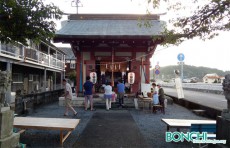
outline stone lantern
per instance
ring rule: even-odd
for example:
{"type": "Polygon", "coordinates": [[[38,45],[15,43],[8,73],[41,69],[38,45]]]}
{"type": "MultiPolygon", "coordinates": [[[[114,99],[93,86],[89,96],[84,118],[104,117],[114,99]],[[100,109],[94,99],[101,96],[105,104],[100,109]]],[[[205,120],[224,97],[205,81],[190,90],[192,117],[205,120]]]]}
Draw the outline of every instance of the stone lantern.
{"type": "Polygon", "coordinates": [[[9,76],[10,76],[9,72],[1,71],[0,72],[0,148],[14,148],[18,146],[19,144],[19,136],[21,136],[17,133],[14,133],[13,130],[14,112],[11,110],[10,109],[9,105],[7,105],[6,100],[6,90],[10,82],[10,80],[9,76]]]}

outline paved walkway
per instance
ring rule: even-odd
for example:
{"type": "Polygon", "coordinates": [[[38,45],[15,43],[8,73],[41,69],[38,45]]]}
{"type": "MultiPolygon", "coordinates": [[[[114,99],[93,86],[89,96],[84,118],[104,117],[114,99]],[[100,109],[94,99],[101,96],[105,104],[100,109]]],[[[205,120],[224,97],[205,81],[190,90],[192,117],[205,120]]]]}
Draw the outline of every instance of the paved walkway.
{"type": "Polygon", "coordinates": [[[120,110],[122,111],[110,111],[106,112],[102,111],[95,113],[85,129],[78,140],[73,147],[80,148],[88,147],[89,148],[95,147],[96,148],[109,148],[107,147],[114,148],[124,148],[128,147],[133,148],[141,148],[139,147],[145,148],[149,147],[139,129],[137,125],[129,112],[125,110],[120,110]]]}
{"type": "MultiPolygon", "coordinates": [[[[187,109],[182,107],[175,104],[167,106],[165,115],[159,112],[156,114],[149,112],[145,112],[141,110],[137,110],[133,108],[122,109],[112,108],[112,110],[108,111],[99,108],[95,111],[84,111],[84,107],[75,107],[78,113],[77,117],[73,117],[72,115],[67,117],[63,116],[65,108],[58,105],[58,101],[54,103],[37,108],[36,112],[28,115],[29,116],[38,117],[61,118],[77,118],[81,119],[80,123],[76,128],[70,135],[64,143],[65,148],[79,147],[90,148],[92,147],[105,148],[109,147],[126,148],[134,147],[139,148],[153,147],[160,148],[179,148],[177,147],[186,148],[189,146],[191,146],[190,143],[166,143],[165,140],[166,125],[161,121],[162,118],[191,119],[204,119],[206,118],[197,116],[187,109]]],[[[60,147],[59,142],[59,131],[39,130],[29,130],[22,134],[21,133],[20,142],[27,144],[27,148],[55,148],[60,147]]]]}
{"type": "MultiPolygon", "coordinates": [[[[222,110],[227,108],[227,100],[226,100],[224,95],[218,94],[208,93],[196,91],[186,90],[184,90],[184,96],[185,96],[184,100],[188,100],[188,101],[203,105],[208,107],[217,109],[218,110],[222,111],[222,110]]],[[[165,87],[164,86],[165,94],[175,97],[177,97],[177,93],[175,88],[169,88],[165,87]]]]}

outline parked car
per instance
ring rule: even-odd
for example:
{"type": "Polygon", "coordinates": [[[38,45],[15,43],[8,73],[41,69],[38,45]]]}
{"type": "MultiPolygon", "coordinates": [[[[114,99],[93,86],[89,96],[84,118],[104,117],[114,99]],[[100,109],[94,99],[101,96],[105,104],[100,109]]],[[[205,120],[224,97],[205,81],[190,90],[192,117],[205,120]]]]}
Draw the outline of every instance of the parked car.
{"type": "Polygon", "coordinates": [[[197,83],[198,82],[198,78],[194,77],[191,78],[191,83],[197,83]]]}
{"type": "Polygon", "coordinates": [[[183,79],[182,83],[191,83],[191,79],[183,79]]]}

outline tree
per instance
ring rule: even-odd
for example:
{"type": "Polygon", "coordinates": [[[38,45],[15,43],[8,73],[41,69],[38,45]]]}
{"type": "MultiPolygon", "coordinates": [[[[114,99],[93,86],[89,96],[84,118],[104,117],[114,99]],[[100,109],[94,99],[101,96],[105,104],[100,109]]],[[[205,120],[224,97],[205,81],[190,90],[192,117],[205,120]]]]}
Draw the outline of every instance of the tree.
{"type": "Polygon", "coordinates": [[[63,13],[58,7],[54,6],[54,4],[53,3],[46,5],[41,1],[43,0],[0,0],[0,41],[5,43],[14,42],[19,42],[25,45],[27,45],[26,39],[30,39],[33,41],[37,42],[41,40],[47,40],[51,39],[54,35],[55,31],[55,23],[50,19],[61,19],[63,13]]]}
{"type": "MultiPolygon", "coordinates": [[[[173,26],[173,29],[165,29],[165,30],[162,34],[164,37],[164,42],[162,43],[168,43],[177,44],[182,42],[186,39],[191,39],[195,37],[198,37],[203,40],[207,39],[211,39],[216,36],[217,36],[219,31],[229,31],[230,29],[230,0],[212,0],[206,1],[205,0],[206,4],[204,4],[204,0],[202,1],[197,0],[193,0],[185,1],[193,4],[188,6],[186,6],[182,3],[180,2],[186,2],[183,0],[162,0],[167,4],[168,8],[167,9],[169,12],[173,10],[174,11],[178,11],[182,10],[182,9],[190,12],[190,14],[186,15],[182,13],[180,13],[180,15],[175,18],[169,20],[169,24],[170,22],[173,26]],[[194,6],[194,9],[190,8],[194,6]],[[202,5],[204,6],[199,6],[202,5]]],[[[155,8],[159,8],[160,4],[160,0],[148,0],[148,3],[152,5],[155,8]]]]}

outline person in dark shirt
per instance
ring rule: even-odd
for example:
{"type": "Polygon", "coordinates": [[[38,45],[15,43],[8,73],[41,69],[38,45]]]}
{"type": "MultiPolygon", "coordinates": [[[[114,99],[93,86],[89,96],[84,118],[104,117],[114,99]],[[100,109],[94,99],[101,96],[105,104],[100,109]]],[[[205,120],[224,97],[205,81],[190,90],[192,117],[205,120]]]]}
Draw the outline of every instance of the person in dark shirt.
{"type": "Polygon", "coordinates": [[[123,107],[124,105],[124,99],[125,89],[125,85],[122,83],[121,82],[119,79],[117,86],[117,94],[118,92],[117,98],[119,99],[119,103],[120,107],[123,107]]]}
{"type": "Polygon", "coordinates": [[[157,84],[158,90],[159,99],[160,105],[164,105],[164,101],[165,99],[164,95],[164,91],[162,87],[161,88],[161,84],[157,84]]]}
{"type": "Polygon", "coordinates": [[[93,95],[92,94],[93,84],[90,80],[90,76],[87,76],[86,79],[86,81],[83,86],[85,91],[84,93],[85,99],[85,110],[87,110],[88,105],[88,101],[90,101],[91,111],[92,111],[96,110],[93,108],[93,95]]]}
{"type": "Polygon", "coordinates": [[[162,111],[164,114],[165,112],[165,106],[164,102],[165,100],[164,91],[162,87],[161,88],[161,84],[157,84],[158,89],[158,93],[160,105],[161,105],[163,106],[162,111]]]}

